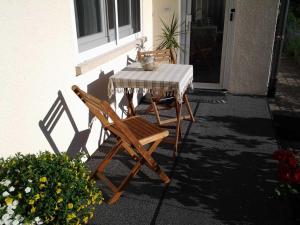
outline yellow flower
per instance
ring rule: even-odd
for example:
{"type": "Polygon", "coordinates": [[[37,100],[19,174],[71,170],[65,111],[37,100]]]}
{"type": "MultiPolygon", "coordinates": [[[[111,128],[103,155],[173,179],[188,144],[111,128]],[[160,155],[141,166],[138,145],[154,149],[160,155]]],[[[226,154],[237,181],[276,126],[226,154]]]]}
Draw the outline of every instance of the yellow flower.
{"type": "Polygon", "coordinates": [[[59,194],[60,194],[62,190],[59,188],[57,190],[56,188],[56,193],[59,194]]]}
{"type": "Polygon", "coordinates": [[[56,203],[55,210],[57,211],[59,209],[56,203]]]}
{"type": "Polygon", "coordinates": [[[43,183],[42,182],[39,186],[39,189],[43,189],[46,185],[43,183]]]}
{"type": "Polygon", "coordinates": [[[86,216],[87,217],[84,217],[83,221],[86,225],[88,223],[88,219],[90,219],[86,216]]]}
{"type": "Polygon", "coordinates": [[[30,201],[29,199],[29,203],[27,204],[32,205],[36,202],[35,201],[31,199],[30,201]]]}
{"type": "Polygon", "coordinates": [[[8,197],[5,199],[6,205],[12,205],[13,201],[13,198],[8,197]]]}
{"type": "Polygon", "coordinates": [[[30,212],[33,213],[37,212],[36,211],[36,208],[34,206],[32,207],[30,212]]]}
{"type": "Polygon", "coordinates": [[[89,217],[90,219],[93,218],[94,215],[93,212],[90,212],[89,214],[90,216],[89,217]]]}
{"type": "Polygon", "coordinates": [[[69,221],[73,219],[74,218],[76,218],[76,215],[73,213],[69,214],[67,216],[67,221],[69,221]]]}
{"type": "Polygon", "coordinates": [[[68,203],[67,207],[68,205],[68,209],[72,209],[73,208],[73,204],[72,203],[68,203]]]}
{"type": "Polygon", "coordinates": [[[40,195],[38,194],[37,193],[34,197],[35,201],[36,200],[40,199],[40,195]]]}
{"type": "Polygon", "coordinates": [[[59,203],[63,201],[63,198],[59,198],[57,201],[57,203],[59,203]]]}
{"type": "Polygon", "coordinates": [[[38,180],[43,183],[47,182],[47,178],[46,177],[42,177],[38,180]]]}
{"type": "Polygon", "coordinates": [[[61,184],[59,181],[57,184],[58,187],[62,185],[61,184]]]}
{"type": "Polygon", "coordinates": [[[17,195],[20,200],[22,197],[22,193],[18,193],[18,195],[17,195]]]}

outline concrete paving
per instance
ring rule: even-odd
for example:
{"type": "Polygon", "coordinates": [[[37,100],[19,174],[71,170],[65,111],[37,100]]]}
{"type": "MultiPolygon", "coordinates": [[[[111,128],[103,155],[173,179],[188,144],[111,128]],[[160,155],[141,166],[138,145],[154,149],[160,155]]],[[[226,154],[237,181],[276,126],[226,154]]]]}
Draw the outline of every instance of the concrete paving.
{"type": "MultiPolygon", "coordinates": [[[[278,147],[274,135],[267,99],[258,97],[223,95],[201,92],[196,90],[189,96],[196,120],[193,124],[185,120],[182,125],[183,137],[180,153],[176,159],[172,158],[172,146],[163,142],[153,156],[164,170],[172,179],[170,185],[166,187],[160,182],[159,178],[145,166],[137,175],[127,187],[123,195],[118,202],[111,206],[104,203],[96,208],[96,213],[94,218],[89,224],[93,225],[108,224],[124,225],[129,224],[149,225],[153,224],[164,225],[206,225],[237,224],[246,225],[250,224],[265,225],[285,225],[294,224],[291,214],[285,201],[275,198],[274,189],[277,184],[277,163],[272,158],[272,154],[278,147]]],[[[133,162],[124,154],[120,154],[109,166],[107,173],[115,182],[119,181],[126,173],[133,162]]],[[[95,169],[98,162],[102,159],[104,154],[116,141],[109,137],[107,142],[97,150],[88,163],[91,168],[95,169]]],[[[98,182],[105,195],[109,193],[102,184],[98,182]]],[[[153,115],[143,115],[150,120],[154,120],[153,115]]],[[[139,113],[143,112],[145,105],[139,106],[139,113]]],[[[169,127],[172,135],[174,135],[174,127],[169,127]]],[[[169,112],[164,116],[170,116],[169,112]]]]}

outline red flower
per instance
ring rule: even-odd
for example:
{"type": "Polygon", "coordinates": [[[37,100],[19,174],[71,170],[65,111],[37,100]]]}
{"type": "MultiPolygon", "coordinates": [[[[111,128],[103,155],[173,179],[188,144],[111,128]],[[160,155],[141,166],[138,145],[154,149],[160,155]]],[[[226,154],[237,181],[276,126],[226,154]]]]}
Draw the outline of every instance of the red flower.
{"type": "Polygon", "coordinates": [[[298,162],[294,155],[289,157],[288,156],[287,161],[288,165],[292,167],[292,168],[296,168],[298,164],[298,162]]]}
{"type": "Polygon", "coordinates": [[[291,171],[289,167],[288,168],[287,164],[283,163],[280,163],[279,166],[278,176],[280,180],[280,181],[285,182],[289,182],[291,178],[291,171]]]}
{"type": "Polygon", "coordinates": [[[299,183],[300,181],[300,169],[297,169],[293,175],[292,178],[292,182],[295,183],[299,183]]]}
{"type": "Polygon", "coordinates": [[[289,151],[284,149],[280,149],[276,151],[273,153],[274,160],[275,159],[280,161],[284,161],[287,157],[291,155],[290,153],[292,152],[289,151]]]}

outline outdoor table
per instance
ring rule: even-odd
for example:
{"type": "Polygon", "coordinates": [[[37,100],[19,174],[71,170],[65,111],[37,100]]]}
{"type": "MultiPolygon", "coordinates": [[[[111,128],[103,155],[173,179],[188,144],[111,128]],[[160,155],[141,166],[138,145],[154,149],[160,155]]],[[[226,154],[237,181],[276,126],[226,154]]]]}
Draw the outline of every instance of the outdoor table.
{"type": "Polygon", "coordinates": [[[194,122],[194,118],[191,110],[186,92],[189,86],[192,88],[193,74],[193,65],[173,64],[161,64],[152,71],[144,71],[140,63],[134,63],[132,64],[116,74],[110,77],[109,82],[108,93],[110,97],[117,92],[122,92],[126,95],[128,102],[128,116],[135,116],[135,110],[132,101],[134,90],[135,88],[142,89],[147,92],[151,91],[153,93],[162,95],[170,91],[174,92],[176,113],[176,118],[166,120],[163,124],[176,122],[176,127],[175,150],[174,155],[177,155],[178,142],[181,137],[181,133],[180,124],[182,119],[187,119],[194,122]],[[189,112],[189,116],[181,116],[182,103],[186,103],[189,112]]]}

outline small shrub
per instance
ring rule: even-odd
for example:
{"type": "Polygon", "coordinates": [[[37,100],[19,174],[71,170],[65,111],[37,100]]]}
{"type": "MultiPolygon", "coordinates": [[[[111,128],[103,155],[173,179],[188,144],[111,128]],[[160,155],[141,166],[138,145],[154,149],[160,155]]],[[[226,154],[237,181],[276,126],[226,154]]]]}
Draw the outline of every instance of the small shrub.
{"type": "Polygon", "coordinates": [[[52,154],[48,152],[44,152],[37,155],[30,154],[26,155],[18,154],[7,159],[0,159],[0,224],[10,224],[14,225],[23,224],[86,224],[93,215],[95,204],[101,204],[103,199],[101,191],[96,188],[95,181],[91,179],[90,174],[85,164],[81,162],[80,158],[71,160],[64,154],[52,154]]]}

